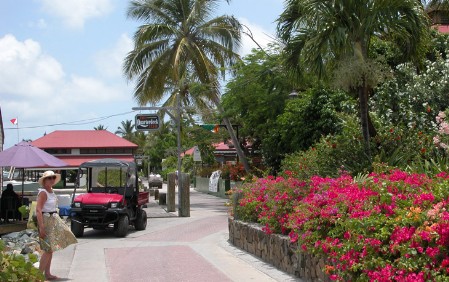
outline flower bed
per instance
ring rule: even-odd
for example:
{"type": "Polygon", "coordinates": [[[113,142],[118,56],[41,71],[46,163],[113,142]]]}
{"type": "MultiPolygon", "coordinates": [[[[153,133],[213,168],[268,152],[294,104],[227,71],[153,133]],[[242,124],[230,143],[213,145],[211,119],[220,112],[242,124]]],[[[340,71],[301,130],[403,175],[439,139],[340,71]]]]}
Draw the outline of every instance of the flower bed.
{"type": "Polygon", "coordinates": [[[398,170],[385,174],[372,174],[364,180],[355,181],[351,176],[343,175],[338,178],[329,178],[313,177],[306,182],[291,178],[265,178],[244,186],[237,191],[242,194],[234,215],[241,220],[262,224],[265,233],[279,233],[289,235],[292,242],[297,241],[303,251],[324,257],[331,263],[323,268],[332,280],[371,281],[447,281],[449,277],[449,214],[446,210],[449,204],[449,174],[441,173],[432,178],[418,174],[410,174],[398,170]]]}

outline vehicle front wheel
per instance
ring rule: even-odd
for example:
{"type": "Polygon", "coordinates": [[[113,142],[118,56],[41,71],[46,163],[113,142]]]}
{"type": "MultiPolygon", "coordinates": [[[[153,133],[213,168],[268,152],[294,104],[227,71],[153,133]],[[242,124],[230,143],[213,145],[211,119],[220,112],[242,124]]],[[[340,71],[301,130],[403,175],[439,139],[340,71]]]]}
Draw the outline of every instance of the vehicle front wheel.
{"type": "Polygon", "coordinates": [[[114,233],[116,237],[124,237],[127,235],[129,226],[129,220],[127,216],[125,215],[121,216],[120,216],[119,220],[115,223],[114,228],[114,233]]]}
{"type": "Polygon", "coordinates": [[[71,220],[71,230],[75,237],[82,237],[84,233],[84,225],[80,217],[73,217],[71,220]]]}
{"type": "Polygon", "coordinates": [[[134,225],[136,230],[145,230],[147,225],[147,215],[145,210],[140,209],[138,212],[134,225]]]}

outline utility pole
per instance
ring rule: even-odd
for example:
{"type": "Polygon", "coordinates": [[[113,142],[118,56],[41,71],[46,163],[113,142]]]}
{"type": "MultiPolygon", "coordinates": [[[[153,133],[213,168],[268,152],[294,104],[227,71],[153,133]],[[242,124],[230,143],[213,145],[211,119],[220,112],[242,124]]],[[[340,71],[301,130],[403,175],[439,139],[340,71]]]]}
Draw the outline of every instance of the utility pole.
{"type": "Polygon", "coordinates": [[[181,127],[182,111],[180,94],[178,91],[177,100],[177,107],[133,107],[132,110],[142,111],[143,110],[166,110],[167,114],[176,122],[177,126],[177,147],[178,157],[177,166],[178,188],[178,216],[184,216],[186,217],[190,215],[190,205],[185,203],[190,203],[189,199],[184,199],[183,196],[184,194],[187,198],[190,191],[184,191],[185,188],[183,184],[182,165],[182,160],[181,153],[182,155],[181,140],[181,127]],[[170,110],[176,110],[176,115],[170,112],[170,110]]]}
{"type": "Polygon", "coordinates": [[[178,156],[177,167],[178,189],[178,216],[181,216],[182,212],[181,213],[182,205],[182,197],[183,193],[182,189],[184,189],[182,181],[183,181],[182,168],[182,160],[181,153],[182,155],[181,142],[181,100],[180,98],[181,94],[178,90],[177,101],[177,115],[178,113],[177,120],[177,146],[178,156]]]}

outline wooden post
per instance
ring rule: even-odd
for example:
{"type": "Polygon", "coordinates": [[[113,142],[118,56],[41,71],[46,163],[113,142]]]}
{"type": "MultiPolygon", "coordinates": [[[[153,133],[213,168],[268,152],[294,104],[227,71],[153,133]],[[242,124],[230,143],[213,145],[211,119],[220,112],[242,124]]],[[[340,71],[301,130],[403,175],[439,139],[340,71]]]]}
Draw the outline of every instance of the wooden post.
{"type": "Polygon", "coordinates": [[[175,193],[176,177],[176,173],[169,173],[168,175],[167,200],[167,212],[175,212],[176,210],[175,197],[176,191],[175,193]]]}
{"type": "Polygon", "coordinates": [[[236,220],[240,220],[239,215],[237,211],[237,207],[239,206],[239,202],[243,197],[243,193],[239,192],[236,192],[232,194],[233,214],[234,219],[236,220]]]}
{"type": "Polygon", "coordinates": [[[181,217],[190,217],[190,178],[189,174],[183,173],[182,174],[182,178],[181,185],[183,186],[178,188],[178,194],[181,194],[180,201],[178,204],[178,216],[181,217]]]}
{"type": "Polygon", "coordinates": [[[160,192],[159,195],[159,205],[166,205],[166,197],[167,199],[166,195],[167,197],[166,193],[162,192],[160,192]]]}

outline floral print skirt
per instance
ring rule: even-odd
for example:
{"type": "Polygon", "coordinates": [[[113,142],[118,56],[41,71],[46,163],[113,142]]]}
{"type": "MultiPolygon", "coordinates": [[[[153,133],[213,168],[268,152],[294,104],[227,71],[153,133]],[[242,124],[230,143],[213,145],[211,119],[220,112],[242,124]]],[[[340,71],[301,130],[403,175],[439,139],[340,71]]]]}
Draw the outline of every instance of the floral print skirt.
{"type": "Polygon", "coordinates": [[[43,214],[43,221],[46,234],[45,239],[39,239],[41,249],[46,252],[52,252],[56,251],[61,250],[72,244],[77,244],[77,239],[71,231],[69,226],[61,219],[57,213],[52,214],[43,214]]]}

